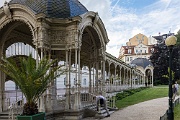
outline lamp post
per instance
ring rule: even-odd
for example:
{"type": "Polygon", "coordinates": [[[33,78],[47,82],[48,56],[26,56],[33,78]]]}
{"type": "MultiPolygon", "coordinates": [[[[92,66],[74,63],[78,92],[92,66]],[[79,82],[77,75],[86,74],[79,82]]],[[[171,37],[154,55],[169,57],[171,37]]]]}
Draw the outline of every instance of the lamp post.
{"type": "Polygon", "coordinates": [[[167,46],[169,50],[169,67],[170,71],[169,76],[169,103],[168,116],[168,120],[174,120],[173,103],[172,98],[173,94],[172,89],[172,69],[171,71],[172,67],[172,55],[173,47],[176,43],[177,42],[177,38],[174,36],[169,36],[165,41],[165,43],[167,46]]]}

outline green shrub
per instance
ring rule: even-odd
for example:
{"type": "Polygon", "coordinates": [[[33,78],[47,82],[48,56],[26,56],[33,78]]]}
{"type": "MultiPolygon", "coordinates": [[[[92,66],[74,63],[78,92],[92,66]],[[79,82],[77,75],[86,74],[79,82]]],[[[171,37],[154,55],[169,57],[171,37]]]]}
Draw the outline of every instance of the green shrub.
{"type": "Polygon", "coordinates": [[[116,94],[116,100],[120,100],[128,96],[133,95],[133,94],[145,89],[145,87],[139,87],[141,88],[131,89],[125,90],[121,92],[116,94]]]}

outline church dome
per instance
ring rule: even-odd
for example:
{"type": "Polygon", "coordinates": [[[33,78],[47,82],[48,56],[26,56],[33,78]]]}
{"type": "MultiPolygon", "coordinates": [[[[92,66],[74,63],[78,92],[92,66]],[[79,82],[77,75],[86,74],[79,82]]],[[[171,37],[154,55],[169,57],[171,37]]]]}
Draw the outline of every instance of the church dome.
{"type": "Polygon", "coordinates": [[[20,4],[25,6],[32,10],[35,14],[43,13],[49,18],[68,18],[80,15],[86,13],[88,10],[77,0],[12,0],[8,3],[11,4],[20,4]]]}
{"type": "Polygon", "coordinates": [[[130,64],[135,64],[135,65],[143,67],[145,69],[148,65],[153,66],[153,65],[148,59],[144,58],[137,58],[133,60],[133,62],[132,60],[130,64]]]}

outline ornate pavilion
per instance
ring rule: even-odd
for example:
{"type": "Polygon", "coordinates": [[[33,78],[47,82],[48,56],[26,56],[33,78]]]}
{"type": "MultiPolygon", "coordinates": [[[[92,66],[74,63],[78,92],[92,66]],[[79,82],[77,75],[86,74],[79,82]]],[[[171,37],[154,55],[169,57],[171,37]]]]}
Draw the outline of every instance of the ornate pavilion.
{"type": "MultiPolygon", "coordinates": [[[[65,82],[66,86],[65,91],[65,97],[58,98],[56,90],[56,82],[52,83],[51,86],[38,101],[39,110],[47,112],[47,119],[64,119],[62,120],[81,119],[83,116],[83,109],[91,103],[92,105],[92,98],[91,94],[95,94],[101,90],[107,98],[109,93],[120,91],[124,89],[133,88],[139,85],[144,86],[145,84],[145,74],[120,60],[106,52],[106,46],[109,41],[104,24],[99,16],[96,12],[89,11],[77,0],[12,0],[8,3],[7,1],[0,9],[0,57],[6,56],[15,58],[21,55],[28,56],[31,52],[37,61],[46,55],[50,55],[52,59],[57,59],[60,61],[64,61],[66,70],[67,69],[65,82]],[[82,83],[81,84],[82,74],[82,69],[84,66],[88,66],[89,85],[87,94],[81,91],[82,83]],[[72,92],[71,77],[72,68],[75,74],[75,87],[72,92]],[[133,78],[138,77],[138,80],[133,78]]],[[[5,94],[5,82],[11,79],[2,72],[0,72],[0,112],[8,110],[8,105],[7,98],[5,94]]]]}

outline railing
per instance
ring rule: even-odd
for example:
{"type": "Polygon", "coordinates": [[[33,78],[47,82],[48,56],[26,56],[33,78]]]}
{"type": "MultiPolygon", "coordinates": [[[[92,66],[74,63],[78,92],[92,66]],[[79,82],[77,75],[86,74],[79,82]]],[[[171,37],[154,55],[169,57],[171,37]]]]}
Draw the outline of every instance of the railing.
{"type": "Polygon", "coordinates": [[[11,120],[15,120],[14,112],[13,105],[13,104],[9,106],[8,109],[9,113],[8,114],[8,119],[11,120]]]}
{"type": "Polygon", "coordinates": [[[66,101],[66,97],[63,95],[58,95],[56,96],[57,100],[57,106],[53,109],[58,110],[65,110],[66,101]]]}
{"type": "Polygon", "coordinates": [[[9,109],[10,104],[11,106],[10,98],[7,98],[5,101],[4,107],[4,111],[8,111],[9,109]]]}
{"type": "Polygon", "coordinates": [[[95,105],[95,100],[97,99],[93,98],[96,96],[94,94],[86,93],[81,93],[81,100],[82,106],[81,104],[82,108],[92,107],[90,106],[95,105]]]}
{"type": "Polygon", "coordinates": [[[107,98],[107,104],[108,108],[116,108],[115,101],[116,103],[116,94],[114,93],[107,93],[106,100],[107,98]]]}
{"type": "Polygon", "coordinates": [[[22,113],[24,104],[24,99],[20,100],[18,100],[18,101],[11,104],[8,108],[9,113],[8,114],[9,118],[8,116],[9,120],[15,120],[15,113],[17,115],[22,113]]]}
{"type": "Polygon", "coordinates": [[[119,86],[107,83],[106,84],[106,92],[110,93],[122,91],[127,89],[138,88],[143,86],[145,85],[131,85],[133,86],[129,85],[117,85],[119,86]]]}
{"type": "MultiPolygon", "coordinates": [[[[91,108],[93,104],[95,107],[96,105],[96,100],[95,95],[88,93],[81,93],[81,96],[82,108],[89,108],[87,107],[91,108]]],[[[107,93],[106,97],[107,103],[107,108],[117,109],[116,108],[116,104],[115,106],[116,98],[116,94],[114,93],[107,93]]]]}

